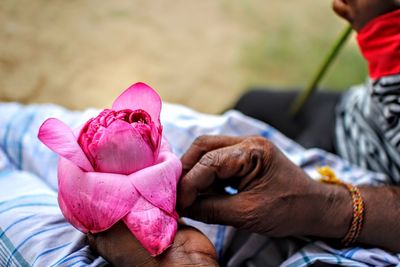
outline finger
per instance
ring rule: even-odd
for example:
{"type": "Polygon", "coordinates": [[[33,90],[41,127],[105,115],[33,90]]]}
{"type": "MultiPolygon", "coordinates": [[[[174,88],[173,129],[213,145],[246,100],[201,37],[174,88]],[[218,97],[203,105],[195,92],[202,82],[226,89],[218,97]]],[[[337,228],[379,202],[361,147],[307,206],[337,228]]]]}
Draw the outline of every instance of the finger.
{"type": "Polygon", "coordinates": [[[200,159],[203,155],[210,151],[223,147],[230,146],[238,143],[242,141],[244,137],[220,136],[209,136],[205,135],[199,137],[194,141],[190,147],[182,157],[181,159],[183,166],[184,172],[188,172],[200,159]]]}
{"type": "Polygon", "coordinates": [[[246,201],[240,194],[231,196],[229,195],[225,195],[203,196],[198,198],[186,211],[186,215],[190,218],[204,222],[210,224],[215,224],[228,225],[233,226],[237,228],[242,228],[247,220],[248,215],[249,205],[246,206],[246,201]]]}
{"type": "Polygon", "coordinates": [[[97,234],[89,234],[87,235],[90,247],[96,251],[100,255],[104,257],[108,261],[115,266],[128,266],[145,265],[150,263],[155,260],[150,255],[122,222],[119,222],[108,230],[97,234]]]}
{"type": "Polygon", "coordinates": [[[216,180],[226,180],[235,177],[239,179],[249,173],[256,168],[253,166],[259,162],[252,160],[253,150],[250,150],[239,144],[238,145],[222,148],[206,153],[188,173],[182,177],[178,187],[178,204],[181,209],[184,209],[191,205],[195,200],[199,193],[204,192],[210,189],[216,180]]]}

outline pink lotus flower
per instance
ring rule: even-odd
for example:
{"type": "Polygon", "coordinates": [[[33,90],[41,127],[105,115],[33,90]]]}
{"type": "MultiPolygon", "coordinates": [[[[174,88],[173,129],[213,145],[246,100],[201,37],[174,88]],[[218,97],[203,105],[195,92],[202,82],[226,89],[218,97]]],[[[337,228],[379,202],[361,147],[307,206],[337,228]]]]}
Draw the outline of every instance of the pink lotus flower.
{"type": "Polygon", "coordinates": [[[97,233],[108,229],[121,219],[152,256],[159,254],[172,244],[177,228],[177,214],[175,210],[176,198],[176,186],[182,170],[180,161],[170,150],[168,143],[162,137],[162,127],[160,123],[161,99],[153,89],[141,82],[131,86],[116,99],[111,109],[105,109],[95,118],[90,119],[82,128],[78,137],[65,123],[53,118],[46,120],[40,128],[38,137],[43,143],[60,156],[58,167],[58,201],[64,216],[70,223],[83,232],[97,233]]]}

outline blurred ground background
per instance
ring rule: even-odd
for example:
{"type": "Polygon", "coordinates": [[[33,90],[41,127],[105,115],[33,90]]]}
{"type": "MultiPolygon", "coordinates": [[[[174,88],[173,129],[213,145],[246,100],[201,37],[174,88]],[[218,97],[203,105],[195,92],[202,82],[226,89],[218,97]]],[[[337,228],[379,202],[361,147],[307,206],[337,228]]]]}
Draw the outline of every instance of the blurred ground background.
{"type": "MultiPolygon", "coordinates": [[[[332,13],[330,0],[291,0],[287,1],[271,0],[176,0],[172,1],[152,0],[85,1],[73,0],[1,0],[0,5],[0,100],[33,103],[53,102],[74,109],[89,107],[107,107],[124,88],[137,81],[144,81],[156,89],[165,101],[183,104],[204,112],[217,113],[230,106],[239,95],[250,86],[303,87],[315,71],[326,52],[345,24],[332,13]]],[[[323,83],[323,87],[334,89],[346,89],[349,85],[364,81],[366,68],[353,40],[347,47],[323,83]]]]}

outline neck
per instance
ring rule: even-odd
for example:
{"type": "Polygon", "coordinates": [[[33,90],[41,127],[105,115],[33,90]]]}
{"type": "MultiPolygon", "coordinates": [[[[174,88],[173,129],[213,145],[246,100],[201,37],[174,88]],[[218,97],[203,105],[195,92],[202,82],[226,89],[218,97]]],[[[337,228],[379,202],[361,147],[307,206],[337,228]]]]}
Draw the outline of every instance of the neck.
{"type": "Polygon", "coordinates": [[[357,38],[362,54],[368,62],[369,68],[369,74],[372,79],[378,79],[384,76],[388,76],[398,74],[400,74],[400,9],[396,10],[376,18],[367,24],[358,34],[357,38]]]}

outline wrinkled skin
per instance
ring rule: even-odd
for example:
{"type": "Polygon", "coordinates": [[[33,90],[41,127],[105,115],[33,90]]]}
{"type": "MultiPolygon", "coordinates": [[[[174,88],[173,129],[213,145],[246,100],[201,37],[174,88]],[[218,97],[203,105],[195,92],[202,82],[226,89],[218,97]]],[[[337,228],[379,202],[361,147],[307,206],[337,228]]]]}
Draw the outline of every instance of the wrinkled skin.
{"type": "Polygon", "coordinates": [[[216,252],[211,242],[200,232],[192,227],[181,225],[176,235],[172,246],[166,250],[163,254],[157,257],[153,257],[146,251],[129,231],[123,223],[118,223],[109,230],[95,235],[88,235],[88,240],[91,247],[101,255],[110,263],[114,266],[122,267],[139,266],[218,266],[216,259],[216,252]]]}
{"type": "MultiPolygon", "coordinates": [[[[324,210],[331,206],[331,199],[337,199],[337,195],[344,195],[344,200],[349,201],[346,190],[339,187],[327,186],[313,180],[304,172],[283,155],[283,153],[270,142],[262,137],[252,137],[204,136],[196,140],[181,159],[183,164],[185,174],[181,179],[178,189],[178,203],[184,215],[207,223],[231,225],[235,227],[253,232],[276,237],[299,235],[318,235],[322,229],[324,218],[319,218],[320,214],[324,214],[324,210]],[[238,194],[234,195],[223,194],[221,190],[226,184],[238,188],[238,194]]],[[[350,205],[340,205],[348,208],[349,219],[351,217],[351,210],[350,205]]],[[[346,229],[337,229],[338,235],[345,234],[346,229]]]]}
{"type": "MultiPolygon", "coordinates": [[[[313,180],[287,158],[269,141],[260,137],[250,137],[244,138],[221,136],[204,136],[197,139],[182,158],[184,173],[178,188],[178,203],[184,215],[209,223],[231,225],[238,228],[272,237],[301,236],[311,236],[319,238],[342,239],[348,231],[353,215],[352,201],[348,190],[343,186],[321,183],[313,180]],[[239,192],[235,195],[228,195],[220,189],[227,185],[235,186],[239,192]]],[[[400,213],[399,201],[400,197],[400,188],[396,186],[360,186],[359,189],[365,204],[366,210],[364,214],[363,227],[358,237],[357,242],[383,248],[396,253],[400,252],[400,229],[399,225],[400,213]]]]}
{"type": "Polygon", "coordinates": [[[399,8],[400,6],[400,0],[333,0],[333,10],[341,17],[345,19],[351,23],[353,28],[357,31],[360,31],[368,22],[377,17],[381,15],[389,12],[399,8]]]}

